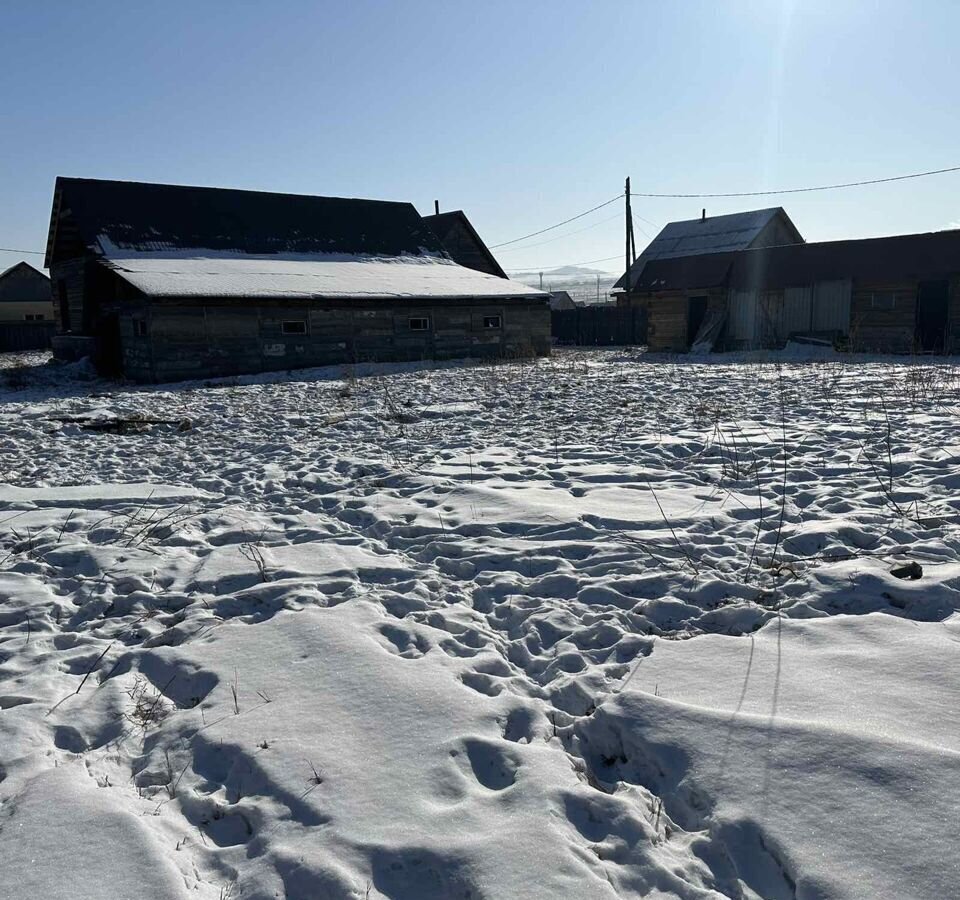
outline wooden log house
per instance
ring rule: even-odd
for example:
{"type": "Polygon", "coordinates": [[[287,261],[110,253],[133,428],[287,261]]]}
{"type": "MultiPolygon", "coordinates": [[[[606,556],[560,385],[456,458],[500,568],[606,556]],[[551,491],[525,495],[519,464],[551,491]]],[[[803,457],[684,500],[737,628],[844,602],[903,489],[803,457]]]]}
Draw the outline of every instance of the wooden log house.
{"type": "Polygon", "coordinates": [[[631,271],[630,289],[620,293],[619,304],[645,309],[648,316],[648,346],[656,351],[685,352],[695,342],[706,317],[713,313],[724,320],[716,345],[725,349],[777,348],[793,336],[810,335],[841,342],[856,352],[960,352],[960,230],[890,237],[745,248],[734,251],[652,259],[631,271]]]}
{"type": "Polygon", "coordinates": [[[345,363],[550,353],[548,295],[518,283],[457,264],[411,204],[403,203],[85,179],[57,178],[47,248],[57,326],[53,349],[62,357],[90,356],[101,370],[146,383],[345,363]]]}
{"type": "Polygon", "coordinates": [[[619,305],[643,309],[647,317],[648,347],[660,351],[686,351],[698,332],[725,304],[727,267],[723,261],[728,255],[745,249],[803,243],[803,237],[781,207],[709,217],[704,209],[700,218],[667,223],[612,289],[619,305]],[[707,255],[718,256],[707,264],[685,263],[680,260],[694,260],[707,255]]]}

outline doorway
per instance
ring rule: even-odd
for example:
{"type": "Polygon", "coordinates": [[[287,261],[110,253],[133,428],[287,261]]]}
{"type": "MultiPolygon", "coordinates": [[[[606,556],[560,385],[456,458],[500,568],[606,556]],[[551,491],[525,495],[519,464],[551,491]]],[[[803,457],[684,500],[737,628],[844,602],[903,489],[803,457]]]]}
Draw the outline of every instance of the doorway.
{"type": "Polygon", "coordinates": [[[100,318],[96,357],[96,366],[100,374],[111,376],[121,375],[123,366],[121,335],[119,319],[117,312],[112,312],[100,318]]]}
{"type": "Polygon", "coordinates": [[[687,345],[692,345],[695,341],[706,315],[708,297],[704,296],[694,296],[688,298],[687,345]]]}
{"type": "Polygon", "coordinates": [[[941,353],[944,351],[948,319],[948,280],[920,282],[918,292],[916,328],[916,341],[919,349],[925,352],[941,353]]]}

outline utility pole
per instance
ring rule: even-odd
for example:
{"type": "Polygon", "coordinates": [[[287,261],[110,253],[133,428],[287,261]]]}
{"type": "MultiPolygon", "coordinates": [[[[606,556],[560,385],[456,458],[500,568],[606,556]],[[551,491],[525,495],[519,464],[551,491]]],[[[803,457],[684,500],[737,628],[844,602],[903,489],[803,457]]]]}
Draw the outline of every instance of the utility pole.
{"type": "Polygon", "coordinates": [[[539,285],[541,292],[543,289],[543,274],[542,270],[539,274],[539,285]]]}
{"type": "Polygon", "coordinates": [[[600,277],[599,272],[596,276],[596,301],[598,305],[600,302],[600,277]]]}
{"type": "MultiPolygon", "coordinates": [[[[625,272],[628,272],[632,264],[636,259],[636,253],[634,232],[632,218],[631,203],[630,178],[627,176],[625,184],[625,272]]],[[[624,286],[629,290],[629,283],[624,286]]]]}

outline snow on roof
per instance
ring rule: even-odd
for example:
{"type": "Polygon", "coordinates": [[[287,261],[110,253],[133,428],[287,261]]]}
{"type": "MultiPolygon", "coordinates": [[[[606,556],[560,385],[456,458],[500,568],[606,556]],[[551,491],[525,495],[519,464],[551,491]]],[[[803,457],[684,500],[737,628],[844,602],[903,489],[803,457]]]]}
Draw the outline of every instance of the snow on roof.
{"type": "Polygon", "coordinates": [[[132,254],[110,247],[103,261],[126,281],[145,294],[157,297],[215,297],[303,299],[326,298],[421,298],[428,299],[517,298],[548,298],[548,294],[522,284],[462,267],[444,257],[411,255],[381,257],[338,254],[264,255],[213,252],[206,250],[132,254]]]}

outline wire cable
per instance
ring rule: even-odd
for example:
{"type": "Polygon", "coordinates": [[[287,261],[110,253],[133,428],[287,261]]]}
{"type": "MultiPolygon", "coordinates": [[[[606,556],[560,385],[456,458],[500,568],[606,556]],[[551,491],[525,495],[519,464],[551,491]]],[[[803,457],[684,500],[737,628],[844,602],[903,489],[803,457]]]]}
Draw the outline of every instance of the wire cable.
{"type": "Polygon", "coordinates": [[[618,213],[612,217],[606,218],[583,228],[568,232],[562,234],[549,239],[521,247],[516,247],[501,252],[519,252],[537,247],[563,239],[567,237],[579,234],[622,217],[622,213],[618,213]]]}
{"type": "Polygon", "coordinates": [[[955,166],[935,170],[883,178],[810,187],[742,192],[690,193],[659,193],[631,191],[631,197],[654,198],[679,198],[683,199],[748,197],[817,192],[888,183],[960,171],[960,166],[955,166]]]}
{"type": "Polygon", "coordinates": [[[552,266],[530,266],[520,269],[509,269],[508,272],[518,273],[546,271],[553,269],[563,268],[567,266],[578,266],[624,258],[622,254],[617,255],[609,257],[584,261],[575,263],[568,263],[552,266]]]}
{"type": "Polygon", "coordinates": [[[512,240],[489,246],[488,249],[495,249],[517,243],[531,237],[534,237],[560,227],[581,218],[624,198],[624,193],[622,192],[614,197],[581,213],[556,224],[525,235],[512,240]]]}
{"type": "Polygon", "coordinates": [[[0,247],[0,252],[5,252],[18,253],[38,255],[45,255],[45,251],[37,251],[13,248],[0,247]]]}

